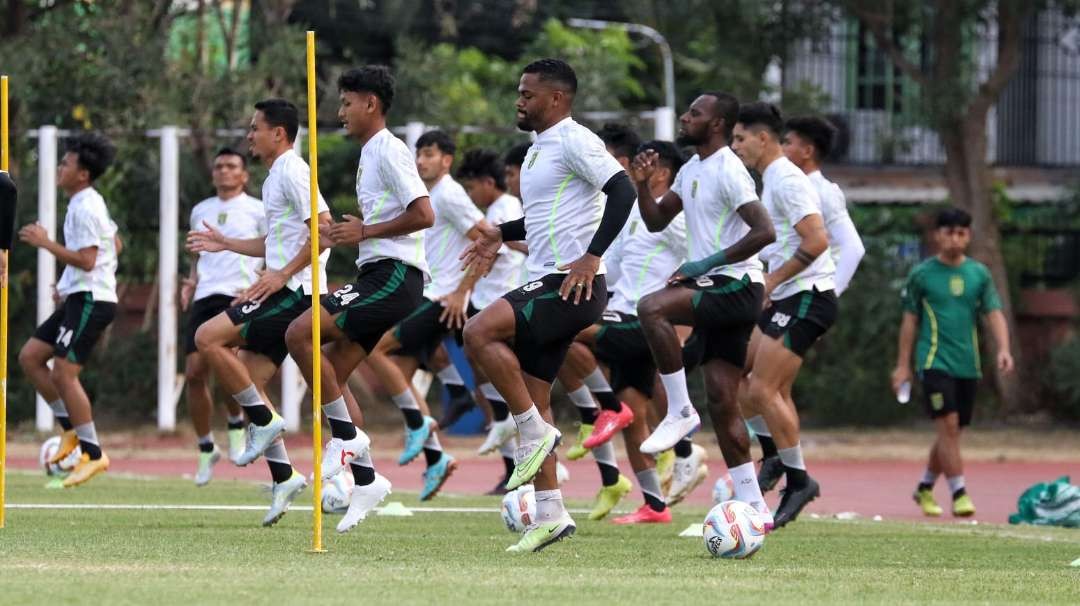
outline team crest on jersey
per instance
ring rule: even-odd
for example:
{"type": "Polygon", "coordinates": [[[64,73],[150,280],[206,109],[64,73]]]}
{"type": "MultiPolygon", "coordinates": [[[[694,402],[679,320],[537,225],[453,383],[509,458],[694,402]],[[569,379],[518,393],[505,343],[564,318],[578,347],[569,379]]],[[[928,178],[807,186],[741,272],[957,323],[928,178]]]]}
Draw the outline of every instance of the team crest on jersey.
{"type": "Polygon", "coordinates": [[[696,198],[696,193],[698,189],[698,180],[695,179],[692,183],[691,194],[691,198],[696,198]]]}
{"type": "Polygon", "coordinates": [[[218,225],[225,225],[227,220],[227,212],[220,212],[217,216],[217,221],[218,225]]]}
{"type": "Polygon", "coordinates": [[[963,277],[959,275],[954,275],[950,277],[949,285],[950,291],[952,295],[958,297],[963,295],[965,287],[965,285],[963,277]]]}
{"type": "Polygon", "coordinates": [[[775,312],[771,319],[771,322],[782,328],[787,326],[792,316],[779,312],[775,312]]]}
{"type": "Polygon", "coordinates": [[[942,410],[944,406],[944,395],[941,393],[931,393],[930,396],[930,400],[931,406],[933,410],[938,411],[942,410]]]}
{"type": "Polygon", "coordinates": [[[531,157],[527,166],[527,169],[531,169],[537,159],[539,154],[539,150],[535,151],[534,151],[531,157]]]}

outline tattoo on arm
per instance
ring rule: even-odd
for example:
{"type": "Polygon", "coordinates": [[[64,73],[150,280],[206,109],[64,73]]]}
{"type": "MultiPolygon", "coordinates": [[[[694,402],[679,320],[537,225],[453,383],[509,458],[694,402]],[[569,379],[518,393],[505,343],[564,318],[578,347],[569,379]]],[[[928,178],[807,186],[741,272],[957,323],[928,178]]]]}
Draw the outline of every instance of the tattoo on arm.
{"type": "Polygon", "coordinates": [[[794,259],[808,266],[816,259],[816,255],[813,255],[801,248],[796,250],[793,256],[794,259]]]}

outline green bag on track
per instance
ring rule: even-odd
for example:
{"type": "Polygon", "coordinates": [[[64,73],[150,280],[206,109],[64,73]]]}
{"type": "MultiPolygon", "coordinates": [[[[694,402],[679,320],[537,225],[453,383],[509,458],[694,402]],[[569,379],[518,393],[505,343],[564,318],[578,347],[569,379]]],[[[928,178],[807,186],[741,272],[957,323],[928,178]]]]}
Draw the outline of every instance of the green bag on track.
{"type": "Polygon", "coordinates": [[[1071,485],[1069,476],[1063,476],[1050,483],[1037,483],[1025,491],[1018,499],[1018,512],[1009,516],[1009,524],[1029,524],[1080,528],[1080,487],[1071,485]]]}

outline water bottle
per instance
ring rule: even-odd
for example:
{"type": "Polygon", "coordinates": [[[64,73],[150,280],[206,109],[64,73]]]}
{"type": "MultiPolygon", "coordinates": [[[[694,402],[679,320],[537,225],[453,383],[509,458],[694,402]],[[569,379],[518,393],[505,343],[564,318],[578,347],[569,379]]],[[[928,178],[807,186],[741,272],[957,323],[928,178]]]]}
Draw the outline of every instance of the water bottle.
{"type": "Polygon", "coordinates": [[[906,404],[910,401],[911,391],[911,381],[904,381],[899,387],[896,396],[898,404],[906,404]]]}

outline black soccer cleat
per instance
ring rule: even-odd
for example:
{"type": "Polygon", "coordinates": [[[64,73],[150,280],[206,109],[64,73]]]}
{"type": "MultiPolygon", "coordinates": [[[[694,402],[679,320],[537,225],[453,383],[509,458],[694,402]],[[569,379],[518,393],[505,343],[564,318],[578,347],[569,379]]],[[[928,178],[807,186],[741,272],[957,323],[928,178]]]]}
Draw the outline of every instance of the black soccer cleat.
{"type": "Polygon", "coordinates": [[[785,487],[781,492],[781,500],[774,517],[774,528],[782,528],[788,523],[795,520],[804,507],[820,495],[820,486],[814,479],[808,477],[806,485],[800,488],[785,487]]]}
{"type": "Polygon", "coordinates": [[[451,398],[446,408],[444,416],[438,422],[440,429],[447,429],[457,422],[463,416],[477,406],[470,393],[466,392],[457,398],[451,398]]]}
{"type": "Polygon", "coordinates": [[[783,464],[779,456],[774,456],[766,457],[761,460],[761,465],[758,472],[757,479],[762,495],[772,490],[783,476],[785,472],[783,464]]]}

